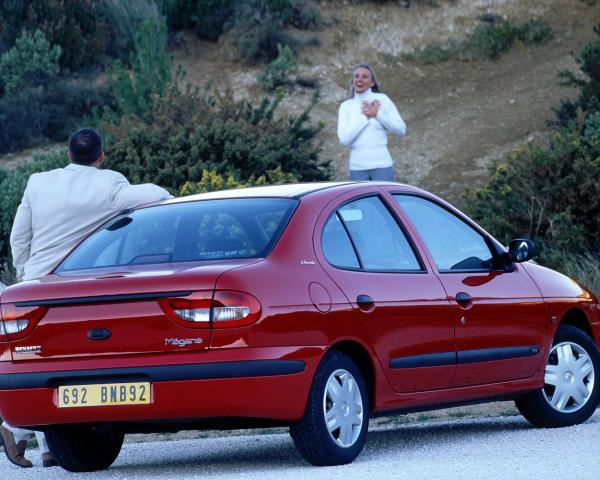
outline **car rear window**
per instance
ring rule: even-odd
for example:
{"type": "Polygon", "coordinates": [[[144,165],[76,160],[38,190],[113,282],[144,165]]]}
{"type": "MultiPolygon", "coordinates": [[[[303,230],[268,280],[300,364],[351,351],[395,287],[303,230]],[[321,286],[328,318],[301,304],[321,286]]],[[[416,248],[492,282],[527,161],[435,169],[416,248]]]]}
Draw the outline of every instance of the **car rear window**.
{"type": "Polygon", "coordinates": [[[247,198],[243,199],[226,199],[169,204],[137,210],[115,217],[83,241],[56,269],[57,273],[68,271],[114,266],[247,258],[260,258],[266,256],[272,248],[286,225],[297,204],[298,200],[273,198],[247,198]]]}

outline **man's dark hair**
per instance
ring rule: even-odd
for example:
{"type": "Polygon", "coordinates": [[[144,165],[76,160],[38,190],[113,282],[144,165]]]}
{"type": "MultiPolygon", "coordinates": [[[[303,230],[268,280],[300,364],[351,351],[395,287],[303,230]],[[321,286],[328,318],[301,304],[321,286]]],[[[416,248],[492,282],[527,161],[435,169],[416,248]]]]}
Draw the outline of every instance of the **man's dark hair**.
{"type": "Polygon", "coordinates": [[[89,128],[82,128],[71,135],[69,142],[69,150],[72,162],[83,165],[89,165],[95,162],[101,155],[103,150],[102,139],[96,130],[89,128]]]}

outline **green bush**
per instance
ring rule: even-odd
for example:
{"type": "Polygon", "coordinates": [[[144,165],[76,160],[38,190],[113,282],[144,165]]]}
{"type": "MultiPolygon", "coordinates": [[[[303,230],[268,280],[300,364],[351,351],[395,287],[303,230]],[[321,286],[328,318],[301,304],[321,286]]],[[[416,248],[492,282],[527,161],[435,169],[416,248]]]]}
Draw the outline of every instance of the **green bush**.
{"type": "Polygon", "coordinates": [[[106,50],[111,38],[103,8],[103,0],[1,0],[0,5],[0,53],[12,48],[16,39],[23,31],[32,32],[38,29],[44,33],[51,45],[59,45],[62,49],[60,60],[60,66],[76,70],[89,66],[97,65],[106,50]]]}
{"type": "Polygon", "coordinates": [[[298,182],[298,178],[293,174],[285,173],[279,167],[274,170],[270,170],[256,178],[253,176],[247,181],[241,181],[237,180],[231,175],[226,177],[215,172],[216,171],[203,170],[201,178],[198,182],[186,182],[182,187],[180,191],[180,195],[186,195],[210,192],[227,189],[233,189],[254,186],[273,185],[298,182]]]}
{"type": "Polygon", "coordinates": [[[3,193],[0,196],[0,266],[9,263],[10,255],[10,234],[14,218],[17,208],[21,201],[29,176],[34,173],[63,167],[67,165],[68,161],[66,151],[51,154],[35,155],[32,161],[20,164],[13,169],[9,169],[4,167],[0,167],[0,191],[3,193]]]}
{"type": "Polygon", "coordinates": [[[265,91],[272,91],[279,87],[283,86],[289,83],[289,76],[296,71],[296,65],[294,53],[292,51],[288,46],[283,46],[279,43],[278,48],[278,57],[272,61],[259,78],[259,83],[265,91]]]}
{"type": "Polygon", "coordinates": [[[581,284],[592,291],[596,296],[600,298],[600,256],[587,251],[581,254],[564,254],[560,259],[560,264],[563,272],[567,275],[575,279],[581,284]]]}
{"type": "Polygon", "coordinates": [[[0,57],[0,80],[4,85],[6,94],[13,94],[18,91],[27,88],[42,85],[55,78],[58,74],[60,69],[58,62],[61,55],[61,46],[51,46],[41,31],[37,30],[32,34],[25,32],[16,40],[15,46],[0,57]]]}
{"type": "Polygon", "coordinates": [[[233,176],[236,180],[245,182],[254,176],[280,167],[283,172],[294,174],[300,180],[324,180],[330,177],[329,162],[318,160],[319,147],[314,143],[321,126],[309,125],[309,114],[317,98],[298,116],[275,116],[280,99],[264,100],[257,106],[245,101],[233,101],[231,92],[218,96],[192,91],[180,92],[171,88],[163,98],[156,97],[154,108],[141,117],[125,118],[117,124],[105,123],[99,128],[108,134],[107,150],[107,166],[123,173],[134,182],[151,182],[158,183],[176,194],[186,181],[200,182],[203,170],[212,170],[220,175],[233,176]]]}
{"type": "Polygon", "coordinates": [[[424,63],[435,63],[452,59],[465,60],[469,61],[483,59],[495,60],[511,49],[517,40],[526,45],[538,45],[543,44],[550,40],[553,35],[551,27],[541,19],[532,19],[520,25],[514,23],[510,20],[504,20],[495,16],[486,17],[487,23],[476,28],[465,40],[449,42],[442,44],[437,43],[425,46],[417,55],[424,63]]]}
{"type": "Polygon", "coordinates": [[[104,110],[107,116],[117,119],[123,116],[136,115],[141,115],[151,108],[155,97],[164,95],[171,80],[171,60],[167,52],[167,29],[165,19],[161,18],[159,22],[151,21],[146,21],[135,35],[134,48],[130,58],[131,71],[126,69],[118,60],[109,71],[111,78],[111,90],[115,98],[117,106],[116,111],[104,110]]]}
{"type": "Polygon", "coordinates": [[[42,87],[23,90],[0,98],[0,153],[5,153],[35,146],[51,141],[58,142],[66,141],[70,133],[81,127],[87,117],[91,117],[95,109],[101,108],[112,104],[113,99],[106,87],[96,86],[83,79],[71,81],[64,80],[52,82],[42,87]]]}
{"type": "Polygon", "coordinates": [[[466,195],[467,211],[506,244],[511,238],[526,236],[534,240],[540,249],[541,261],[557,267],[560,263],[559,255],[562,251],[579,253],[584,249],[600,252],[600,238],[597,233],[600,229],[600,184],[597,180],[600,176],[600,135],[596,135],[591,142],[583,141],[576,131],[564,132],[555,134],[548,149],[536,147],[516,150],[506,161],[495,164],[489,184],[466,195]]]}
{"type": "Polygon", "coordinates": [[[112,57],[121,59],[126,62],[129,60],[129,53],[134,50],[135,46],[136,36],[144,24],[149,22],[155,24],[160,24],[162,20],[163,11],[158,3],[162,3],[164,9],[168,9],[170,5],[169,2],[159,2],[156,0],[104,0],[104,5],[103,12],[107,20],[107,25],[111,33],[107,51],[112,57]]]}
{"type": "Polygon", "coordinates": [[[595,26],[594,31],[598,37],[594,41],[584,46],[576,60],[584,77],[567,70],[559,72],[559,75],[565,85],[578,87],[580,91],[579,96],[575,105],[563,104],[557,113],[557,117],[563,126],[575,117],[578,107],[585,112],[591,113],[600,111],[600,23],[595,26]]]}
{"type": "Polygon", "coordinates": [[[305,29],[317,28],[320,22],[317,9],[305,0],[173,0],[173,4],[167,9],[168,23],[171,28],[193,28],[199,38],[216,41],[224,31],[231,30],[240,56],[245,62],[252,63],[274,60],[278,56],[277,44],[286,45],[291,48],[297,48],[301,43],[288,31],[290,27],[305,29]]]}

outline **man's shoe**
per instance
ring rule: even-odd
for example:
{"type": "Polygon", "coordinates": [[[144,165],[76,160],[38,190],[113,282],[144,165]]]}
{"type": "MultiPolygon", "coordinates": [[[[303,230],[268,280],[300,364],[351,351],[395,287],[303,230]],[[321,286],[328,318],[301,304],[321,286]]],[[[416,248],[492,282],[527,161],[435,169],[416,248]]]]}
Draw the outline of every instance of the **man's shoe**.
{"type": "Polygon", "coordinates": [[[2,444],[4,445],[4,450],[9,461],[17,466],[25,468],[29,468],[33,466],[32,462],[25,458],[24,454],[28,443],[24,440],[17,443],[12,432],[0,424],[0,436],[2,440],[2,444]]]}
{"type": "Polygon", "coordinates": [[[51,467],[58,466],[58,464],[51,453],[49,452],[44,452],[42,455],[42,459],[43,467],[51,467]]]}

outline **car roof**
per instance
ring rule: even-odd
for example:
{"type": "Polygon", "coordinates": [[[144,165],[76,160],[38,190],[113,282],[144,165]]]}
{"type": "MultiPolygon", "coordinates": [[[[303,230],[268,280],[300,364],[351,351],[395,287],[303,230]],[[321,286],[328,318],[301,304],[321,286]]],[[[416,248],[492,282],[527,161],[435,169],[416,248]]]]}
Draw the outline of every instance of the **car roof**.
{"type": "Polygon", "coordinates": [[[311,183],[303,183],[243,188],[236,189],[222,190],[175,198],[163,203],[178,203],[202,200],[233,198],[255,198],[264,197],[287,198],[299,198],[315,192],[329,189],[346,190],[353,187],[360,186],[367,186],[394,185],[400,187],[411,188],[407,185],[389,182],[313,182],[311,183]]]}

